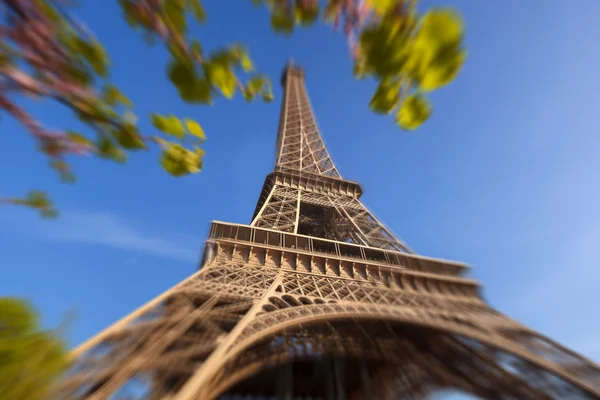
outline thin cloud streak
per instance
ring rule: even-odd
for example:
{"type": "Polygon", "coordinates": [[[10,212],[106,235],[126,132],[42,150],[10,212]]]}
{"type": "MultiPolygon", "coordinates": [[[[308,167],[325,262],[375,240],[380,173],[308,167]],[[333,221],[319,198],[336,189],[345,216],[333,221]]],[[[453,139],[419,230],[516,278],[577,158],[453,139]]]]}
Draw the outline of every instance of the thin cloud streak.
{"type": "Polygon", "coordinates": [[[194,262],[198,260],[200,250],[199,241],[187,236],[172,234],[153,234],[151,229],[142,229],[136,226],[131,222],[117,215],[106,212],[72,211],[61,212],[60,216],[57,220],[51,221],[43,220],[32,215],[25,215],[20,213],[0,215],[0,224],[28,236],[39,240],[78,244],[84,244],[110,247],[133,252],[157,256],[183,262],[194,262]]]}

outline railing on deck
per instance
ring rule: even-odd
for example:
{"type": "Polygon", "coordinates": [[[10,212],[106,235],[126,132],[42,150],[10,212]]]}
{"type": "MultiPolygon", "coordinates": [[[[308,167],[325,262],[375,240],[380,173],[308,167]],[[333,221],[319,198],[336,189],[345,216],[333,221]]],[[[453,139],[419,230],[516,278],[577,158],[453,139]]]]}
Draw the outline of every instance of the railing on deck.
{"type": "Polygon", "coordinates": [[[318,238],[245,225],[213,221],[210,232],[210,239],[231,239],[237,241],[253,243],[270,246],[301,250],[313,253],[332,254],[338,257],[356,259],[366,262],[377,263],[401,267],[417,271],[450,275],[460,275],[468,269],[467,265],[456,262],[436,259],[376,248],[318,238]]]}

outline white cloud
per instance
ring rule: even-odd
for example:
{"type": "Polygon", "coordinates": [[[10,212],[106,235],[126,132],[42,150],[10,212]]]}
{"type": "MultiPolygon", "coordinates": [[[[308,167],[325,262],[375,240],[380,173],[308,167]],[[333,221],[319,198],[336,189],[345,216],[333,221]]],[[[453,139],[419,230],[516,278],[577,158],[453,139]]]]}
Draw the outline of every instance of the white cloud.
{"type": "MultiPolygon", "coordinates": [[[[25,213],[20,212],[4,213],[0,214],[0,225],[4,225],[13,230],[34,238],[40,240],[80,244],[88,244],[116,248],[127,251],[158,256],[184,262],[194,262],[198,260],[201,247],[201,240],[182,235],[173,234],[153,233],[152,229],[142,228],[123,218],[109,212],[63,211],[57,220],[44,220],[38,217],[29,209],[25,213]]],[[[127,264],[137,263],[137,258],[127,259],[127,264]]]]}

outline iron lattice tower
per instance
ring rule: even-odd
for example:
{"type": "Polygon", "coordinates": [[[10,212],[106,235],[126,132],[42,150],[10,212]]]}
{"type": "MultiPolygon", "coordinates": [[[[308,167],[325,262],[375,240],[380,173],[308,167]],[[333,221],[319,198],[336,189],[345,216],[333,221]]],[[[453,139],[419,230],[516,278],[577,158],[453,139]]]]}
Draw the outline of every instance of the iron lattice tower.
{"type": "Polygon", "coordinates": [[[289,64],[282,75],[284,94],[277,140],[276,169],[267,176],[250,226],[213,221],[200,270],[74,350],[75,365],[59,387],[61,399],[79,398],[100,399],[137,398],[189,400],[193,399],[242,398],[383,399],[422,398],[439,389],[456,388],[488,399],[600,399],[600,369],[587,359],[492,309],[481,297],[478,282],[464,277],[465,264],[416,255],[383,225],[361,202],[361,185],[342,178],[326,150],[314,118],[304,85],[304,70],[289,64]]]}

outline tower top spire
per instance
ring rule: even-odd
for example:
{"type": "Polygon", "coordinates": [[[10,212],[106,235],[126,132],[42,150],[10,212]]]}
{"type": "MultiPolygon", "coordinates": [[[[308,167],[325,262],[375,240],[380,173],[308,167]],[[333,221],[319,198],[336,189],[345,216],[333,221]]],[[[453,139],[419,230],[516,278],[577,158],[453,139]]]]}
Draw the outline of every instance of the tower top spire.
{"type": "Polygon", "coordinates": [[[296,77],[303,81],[305,75],[304,68],[294,64],[293,59],[290,59],[286,65],[282,73],[281,80],[281,84],[284,88],[288,77],[291,76],[296,77]]]}
{"type": "Polygon", "coordinates": [[[304,77],[304,68],[295,65],[291,59],[283,70],[281,81],[284,91],[277,143],[276,164],[276,169],[285,169],[308,174],[318,175],[341,179],[341,177],[329,155],[322,139],[315,120],[306,91],[304,77]]]}

